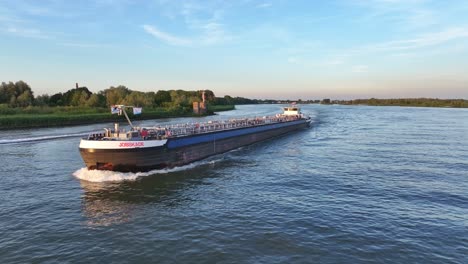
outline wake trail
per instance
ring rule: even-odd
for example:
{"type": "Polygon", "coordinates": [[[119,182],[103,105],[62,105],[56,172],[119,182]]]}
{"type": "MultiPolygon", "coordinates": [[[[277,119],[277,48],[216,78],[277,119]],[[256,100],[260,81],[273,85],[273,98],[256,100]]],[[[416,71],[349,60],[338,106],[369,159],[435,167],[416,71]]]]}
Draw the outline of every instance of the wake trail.
{"type": "Polygon", "coordinates": [[[157,174],[166,174],[174,172],[189,170],[199,166],[215,163],[224,160],[221,158],[213,160],[207,160],[195,162],[187,165],[171,168],[154,170],[146,172],[136,172],[138,173],[126,172],[109,171],[101,170],[89,170],[86,168],[82,168],[74,172],[73,175],[77,178],[81,180],[92,182],[112,182],[129,181],[133,181],[140,177],[144,177],[157,174]]]}
{"type": "Polygon", "coordinates": [[[77,133],[73,134],[57,135],[47,136],[43,136],[26,138],[12,139],[8,139],[0,140],[0,145],[3,144],[12,144],[27,143],[34,142],[51,140],[69,138],[76,137],[80,137],[85,136],[90,134],[88,133],[77,133]]]}

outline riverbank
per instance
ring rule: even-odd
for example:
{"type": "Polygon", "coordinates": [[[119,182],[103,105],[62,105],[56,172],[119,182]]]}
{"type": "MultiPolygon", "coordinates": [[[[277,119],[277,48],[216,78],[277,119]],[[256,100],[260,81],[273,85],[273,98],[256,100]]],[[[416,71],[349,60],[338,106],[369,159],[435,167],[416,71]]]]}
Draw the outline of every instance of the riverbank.
{"type": "MultiPolygon", "coordinates": [[[[0,116],[0,130],[28,128],[54,127],[79,125],[99,123],[116,122],[123,122],[126,120],[121,116],[111,114],[108,109],[89,109],[83,108],[49,109],[25,109],[22,111],[15,110],[9,114],[2,113],[0,116]]],[[[195,114],[187,110],[175,109],[167,109],[161,108],[145,110],[139,115],[131,116],[131,120],[143,120],[167,118],[186,117],[194,117],[210,115],[214,114],[214,112],[227,111],[235,109],[235,105],[214,105],[208,107],[208,113],[201,115],[195,114]]]]}
{"type": "Polygon", "coordinates": [[[410,98],[388,99],[380,99],[372,98],[370,99],[341,100],[334,100],[322,101],[322,104],[330,104],[353,105],[358,105],[381,106],[394,106],[417,107],[434,107],[457,108],[468,108],[468,100],[462,99],[448,99],[426,98],[410,98]]]}

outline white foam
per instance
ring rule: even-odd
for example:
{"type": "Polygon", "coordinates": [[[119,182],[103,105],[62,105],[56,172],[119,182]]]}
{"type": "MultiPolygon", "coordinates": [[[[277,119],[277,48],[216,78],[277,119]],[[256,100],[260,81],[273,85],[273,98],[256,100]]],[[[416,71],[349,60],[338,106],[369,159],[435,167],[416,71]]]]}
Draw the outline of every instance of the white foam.
{"type": "Polygon", "coordinates": [[[153,170],[148,172],[139,172],[135,173],[127,172],[126,173],[122,172],[111,171],[99,170],[89,170],[86,168],[82,168],[74,172],[73,175],[79,179],[91,182],[110,182],[129,181],[133,181],[140,177],[143,177],[156,174],[164,174],[191,169],[201,165],[212,164],[218,161],[220,161],[223,159],[218,159],[214,160],[207,160],[196,162],[183,166],[166,169],[153,170]]]}

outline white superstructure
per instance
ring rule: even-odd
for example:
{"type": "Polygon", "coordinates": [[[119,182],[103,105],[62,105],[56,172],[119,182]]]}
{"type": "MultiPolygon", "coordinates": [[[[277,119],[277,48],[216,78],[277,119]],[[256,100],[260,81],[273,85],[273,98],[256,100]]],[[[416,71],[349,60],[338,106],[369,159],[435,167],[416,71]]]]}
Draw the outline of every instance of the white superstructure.
{"type": "Polygon", "coordinates": [[[292,116],[290,115],[295,115],[300,116],[301,114],[301,112],[300,107],[299,107],[295,105],[291,105],[293,106],[284,107],[283,110],[283,115],[292,116]]]}

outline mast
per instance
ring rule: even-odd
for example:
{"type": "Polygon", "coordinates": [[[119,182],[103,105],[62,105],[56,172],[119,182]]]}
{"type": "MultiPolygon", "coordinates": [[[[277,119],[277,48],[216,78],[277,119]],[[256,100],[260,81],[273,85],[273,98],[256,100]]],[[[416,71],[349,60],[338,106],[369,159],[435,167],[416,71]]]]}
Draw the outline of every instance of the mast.
{"type": "MultiPolygon", "coordinates": [[[[124,107],[122,110],[124,114],[124,115],[126,118],[130,126],[131,127],[133,128],[134,127],[125,110],[125,108],[126,106],[122,106],[124,107]]],[[[134,106],[127,106],[129,108],[131,108],[134,106]]]]}
{"type": "Polygon", "coordinates": [[[116,111],[118,108],[118,115],[122,115],[122,111],[124,115],[131,128],[135,128],[134,127],[132,123],[125,110],[125,108],[134,108],[134,106],[116,105],[114,106],[112,106],[112,113],[116,113],[114,112],[114,108],[116,111]]]}

